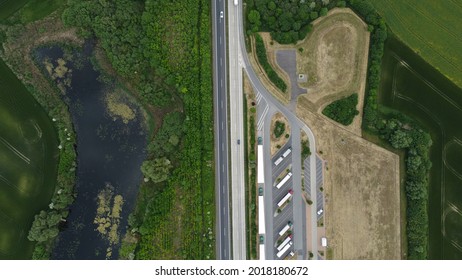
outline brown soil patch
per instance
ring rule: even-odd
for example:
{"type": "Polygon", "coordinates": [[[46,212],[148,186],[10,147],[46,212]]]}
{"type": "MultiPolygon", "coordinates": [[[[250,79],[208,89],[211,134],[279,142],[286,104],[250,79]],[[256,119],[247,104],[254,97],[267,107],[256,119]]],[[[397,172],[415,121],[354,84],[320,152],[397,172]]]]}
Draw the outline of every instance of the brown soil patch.
{"type": "MultiPolygon", "coordinates": [[[[319,112],[332,102],[353,93],[358,93],[358,104],[359,116],[362,115],[367,68],[369,37],[366,24],[349,9],[332,9],[326,17],[315,20],[313,30],[305,40],[297,44],[296,48],[303,48],[303,52],[297,51],[298,72],[308,74],[308,81],[299,86],[307,88],[309,93],[300,97],[313,103],[313,109],[319,112]]],[[[361,136],[361,117],[356,117],[348,129],[357,135],[361,136]]]]}
{"type": "Polygon", "coordinates": [[[331,254],[333,259],[400,259],[401,253],[400,224],[399,160],[398,156],[361,138],[344,128],[334,125],[323,117],[306,109],[308,101],[300,98],[297,108],[297,114],[312,130],[316,138],[318,152],[326,162],[326,168],[324,174],[325,213],[325,226],[331,254]]]}
{"type": "Polygon", "coordinates": [[[286,133],[290,135],[291,132],[289,124],[285,116],[282,115],[282,113],[278,112],[273,117],[271,121],[270,129],[270,133],[271,137],[270,136],[271,150],[271,156],[272,156],[282,147],[288,142],[288,138],[285,137],[286,133]],[[278,138],[275,137],[274,132],[275,125],[277,121],[281,122],[285,124],[285,129],[283,134],[278,138]]]}

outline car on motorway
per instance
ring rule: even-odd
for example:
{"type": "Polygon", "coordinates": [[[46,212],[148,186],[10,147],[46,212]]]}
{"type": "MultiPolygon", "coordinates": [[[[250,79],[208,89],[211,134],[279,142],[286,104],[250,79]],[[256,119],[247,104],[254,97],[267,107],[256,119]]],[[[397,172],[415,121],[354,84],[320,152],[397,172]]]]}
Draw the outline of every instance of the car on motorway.
{"type": "Polygon", "coordinates": [[[240,139],[238,139],[237,142],[238,145],[240,145],[240,139]]]}
{"type": "Polygon", "coordinates": [[[224,12],[222,10],[220,13],[220,18],[224,18],[224,12]]]}
{"type": "Polygon", "coordinates": [[[317,211],[317,215],[321,215],[323,213],[323,209],[319,209],[321,210],[317,211]]]}

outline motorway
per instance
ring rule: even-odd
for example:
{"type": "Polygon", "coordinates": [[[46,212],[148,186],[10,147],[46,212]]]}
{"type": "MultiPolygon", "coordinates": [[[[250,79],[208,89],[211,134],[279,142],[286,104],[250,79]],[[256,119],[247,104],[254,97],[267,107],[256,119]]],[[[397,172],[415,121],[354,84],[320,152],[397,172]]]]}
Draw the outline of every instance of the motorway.
{"type": "Polygon", "coordinates": [[[216,245],[217,259],[223,260],[227,260],[231,259],[231,244],[229,202],[229,187],[228,146],[227,83],[226,44],[226,28],[225,19],[220,17],[220,12],[225,10],[225,0],[212,1],[212,18],[213,40],[213,67],[214,102],[215,136],[215,160],[216,180],[215,184],[216,198],[216,245]]]}
{"type": "MultiPolygon", "coordinates": [[[[311,189],[313,204],[317,206],[316,197],[316,145],[313,133],[295,114],[277,100],[273,96],[263,85],[252,67],[246,50],[243,26],[243,12],[241,0],[238,6],[234,6],[233,0],[214,0],[212,4],[212,15],[214,58],[214,95],[216,168],[217,174],[216,179],[217,227],[216,231],[217,259],[233,259],[237,260],[246,259],[246,233],[244,169],[244,143],[238,144],[243,138],[243,106],[242,67],[245,70],[257,94],[262,96],[267,107],[264,116],[265,120],[259,123],[263,129],[262,133],[265,153],[269,153],[269,130],[270,118],[274,112],[279,111],[285,115],[293,129],[298,131],[292,134],[293,162],[297,163],[293,171],[294,198],[293,205],[300,205],[293,209],[294,216],[295,250],[299,252],[298,259],[306,258],[304,235],[301,213],[301,180],[300,135],[298,128],[304,130],[309,137],[310,150],[314,153],[309,158],[311,168],[310,173],[311,189]],[[227,68],[226,53],[226,42],[228,42],[229,68],[229,128],[230,136],[228,136],[227,68]],[[229,209],[230,194],[229,181],[231,181],[231,216],[229,209]],[[226,37],[226,21],[228,21],[228,41],[226,37]],[[224,11],[224,18],[220,17],[220,11],[224,11]],[[229,162],[228,152],[232,158],[229,162]],[[231,168],[227,165],[231,161],[231,168]],[[296,219],[301,222],[296,224],[296,219]]],[[[317,252],[317,240],[316,207],[312,207],[311,220],[312,251],[317,252]]],[[[267,207],[265,218],[268,233],[273,232],[273,226],[272,207],[267,207]]],[[[266,259],[274,259],[274,249],[272,249],[273,237],[269,234],[271,242],[266,242],[266,259]]],[[[273,204],[271,185],[265,188],[265,204],[269,205],[273,204]]],[[[265,177],[273,178],[271,168],[265,168],[265,177]]],[[[272,165],[271,157],[266,157],[265,161],[272,165]]],[[[266,179],[267,184],[272,181],[266,179]]]]}
{"type": "Polygon", "coordinates": [[[245,260],[247,256],[246,251],[246,223],[245,186],[244,169],[245,165],[244,156],[244,127],[243,118],[244,114],[243,109],[243,92],[242,69],[240,62],[240,42],[239,31],[237,27],[240,23],[238,20],[238,15],[242,8],[242,1],[235,7],[233,0],[228,0],[228,41],[229,63],[229,72],[230,134],[231,168],[231,186],[232,208],[232,233],[233,255],[233,260],[245,260]]]}

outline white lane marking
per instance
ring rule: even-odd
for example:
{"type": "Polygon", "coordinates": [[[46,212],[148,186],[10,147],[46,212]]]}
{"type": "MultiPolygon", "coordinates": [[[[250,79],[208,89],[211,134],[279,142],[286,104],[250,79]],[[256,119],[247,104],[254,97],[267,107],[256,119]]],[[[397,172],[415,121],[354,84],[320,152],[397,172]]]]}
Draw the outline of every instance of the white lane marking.
{"type": "Polygon", "coordinates": [[[224,172],[224,165],[222,165],[222,172],[224,172]]]}
{"type": "Polygon", "coordinates": [[[219,40],[221,46],[222,44],[222,37],[220,35],[219,40]]]}
{"type": "Polygon", "coordinates": [[[221,87],[223,87],[223,79],[220,80],[221,87]]]}
{"type": "Polygon", "coordinates": [[[260,119],[258,120],[257,125],[257,130],[261,130],[261,128],[264,122],[264,119],[269,109],[269,105],[267,104],[262,114],[260,119]]]}
{"type": "Polygon", "coordinates": [[[220,123],[223,125],[221,125],[222,127],[222,131],[224,128],[224,122],[220,123]]]}
{"type": "Polygon", "coordinates": [[[222,142],[222,151],[224,151],[224,144],[222,142]]]}

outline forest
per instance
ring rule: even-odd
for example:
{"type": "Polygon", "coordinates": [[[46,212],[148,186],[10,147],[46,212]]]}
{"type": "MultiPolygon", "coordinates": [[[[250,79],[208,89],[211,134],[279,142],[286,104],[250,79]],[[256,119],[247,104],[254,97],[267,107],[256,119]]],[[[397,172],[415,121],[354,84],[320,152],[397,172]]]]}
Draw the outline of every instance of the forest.
{"type": "Polygon", "coordinates": [[[325,16],[329,10],[336,6],[341,7],[345,7],[345,1],[329,0],[313,1],[315,0],[299,1],[273,0],[250,0],[246,3],[248,7],[247,12],[248,25],[247,27],[248,33],[254,33],[262,31],[266,31],[270,32],[273,39],[282,44],[292,44],[300,40],[304,39],[311,30],[311,22],[321,16],[325,16]]]}

